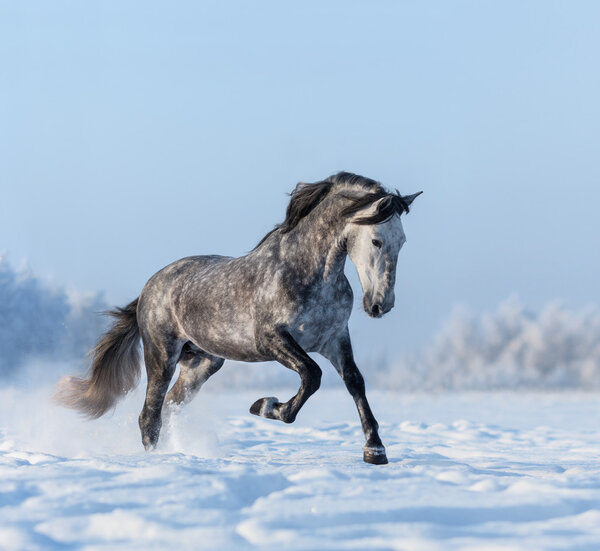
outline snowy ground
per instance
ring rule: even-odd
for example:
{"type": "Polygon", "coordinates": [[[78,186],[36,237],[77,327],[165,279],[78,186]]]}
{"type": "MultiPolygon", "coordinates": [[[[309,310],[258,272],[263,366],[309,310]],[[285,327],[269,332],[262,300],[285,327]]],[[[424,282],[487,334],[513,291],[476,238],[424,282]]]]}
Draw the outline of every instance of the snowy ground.
{"type": "MultiPolygon", "coordinates": [[[[362,435],[352,400],[342,391],[323,389],[308,402],[294,426],[252,417],[246,410],[263,391],[216,393],[208,387],[166,427],[160,451],[149,454],[142,453],[136,422],[142,398],[140,390],[125,399],[113,415],[93,422],[82,422],[75,414],[48,405],[46,387],[29,393],[16,389],[0,390],[0,549],[98,549],[107,550],[190,549],[441,550],[525,550],[551,549],[600,550],[600,394],[475,394],[403,395],[371,391],[370,396],[391,463],[384,467],[362,463],[362,435]]],[[[278,394],[280,398],[289,396],[289,390],[278,394]]]]}

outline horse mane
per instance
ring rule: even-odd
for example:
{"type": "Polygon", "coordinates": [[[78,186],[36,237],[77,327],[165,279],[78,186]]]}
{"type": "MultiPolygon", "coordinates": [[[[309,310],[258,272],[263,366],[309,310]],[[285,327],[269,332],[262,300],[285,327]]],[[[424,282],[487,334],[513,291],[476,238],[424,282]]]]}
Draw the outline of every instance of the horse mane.
{"type": "Polygon", "coordinates": [[[345,194],[343,195],[352,202],[340,212],[344,217],[349,216],[369,206],[380,199],[384,199],[379,204],[376,212],[367,217],[357,219],[353,222],[361,225],[378,224],[387,221],[395,214],[409,213],[409,207],[397,189],[395,194],[387,192],[379,182],[359,175],[347,172],[340,172],[324,180],[314,183],[298,183],[296,187],[290,194],[291,198],[287,208],[285,220],[264,236],[254,249],[256,249],[263,243],[276,231],[287,233],[296,227],[298,223],[317,207],[330,192],[333,187],[340,185],[351,188],[355,187],[368,192],[360,196],[345,194]]]}

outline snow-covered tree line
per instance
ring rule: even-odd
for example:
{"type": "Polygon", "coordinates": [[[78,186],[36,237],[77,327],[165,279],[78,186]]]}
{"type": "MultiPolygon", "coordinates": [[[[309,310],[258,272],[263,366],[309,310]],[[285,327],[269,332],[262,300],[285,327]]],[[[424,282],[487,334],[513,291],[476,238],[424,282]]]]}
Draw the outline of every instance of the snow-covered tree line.
{"type": "Polygon", "coordinates": [[[577,309],[568,308],[558,303],[550,303],[538,312],[529,311],[515,298],[502,302],[495,312],[475,315],[460,311],[455,312],[431,341],[421,352],[409,358],[401,358],[387,363],[385,369],[377,371],[373,382],[383,386],[386,380],[392,388],[409,390],[466,389],[480,390],[495,389],[562,389],[567,388],[600,389],[600,310],[592,307],[577,309]]]}
{"type": "MultiPolygon", "coordinates": [[[[517,389],[600,389],[600,310],[593,307],[578,309],[568,308],[557,303],[550,304],[537,312],[529,311],[515,298],[500,304],[495,313],[469,314],[463,311],[456,311],[421,351],[410,356],[360,362],[369,386],[401,391],[517,389]]],[[[98,314],[108,308],[101,295],[81,297],[69,293],[38,278],[28,269],[15,270],[0,256],[0,379],[10,379],[24,365],[49,361],[59,370],[64,361],[66,370],[71,370],[74,362],[85,366],[87,353],[107,325],[108,319],[98,314]]],[[[227,368],[209,384],[215,387],[243,387],[278,385],[289,386],[295,384],[295,375],[280,367],[244,365],[227,368]]]]}
{"type": "Polygon", "coordinates": [[[32,360],[49,360],[53,362],[85,360],[87,352],[105,326],[106,320],[96,313],[107,309],[101,295],[84,297],[67,294],[63,288],[53,286],[43,281],[26,268],[18,270],[11,267],[5,258],[0,257],[0,378],[9,379],[18,374],[21,367],[32,360]]]}

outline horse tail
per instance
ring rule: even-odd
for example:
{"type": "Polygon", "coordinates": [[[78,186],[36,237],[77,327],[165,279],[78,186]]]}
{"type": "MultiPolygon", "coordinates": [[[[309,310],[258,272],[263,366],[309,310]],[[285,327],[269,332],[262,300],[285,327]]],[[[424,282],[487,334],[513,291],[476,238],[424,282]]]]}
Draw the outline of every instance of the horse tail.
{"type": "Polygon", "coordinates": [[[138,298],[123,308],[118,307],[106,313],[117,319],[112,326],[98,341],[90,353],[92,360],[88,378],[81,378],[68,376],[61,379],[54,397],[57,402],[68,408],[78,410],[90,419],[98,418],[115,405],[117,400],[138,384],[140,373],[140,348],[139,343],[140,333],[136,315],[138,298]]]}

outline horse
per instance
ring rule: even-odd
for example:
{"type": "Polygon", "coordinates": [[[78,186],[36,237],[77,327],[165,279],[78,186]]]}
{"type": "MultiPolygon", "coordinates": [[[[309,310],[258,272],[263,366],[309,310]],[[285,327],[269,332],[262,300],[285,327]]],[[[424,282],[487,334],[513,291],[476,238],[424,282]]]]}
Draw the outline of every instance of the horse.
{"type": "Polygon", "coordinates": [[[393,308],[397,258],[406,239],[400,219],[421,192],[406,196],[387,191],[378,181],[343,171],[315,183],[299,183],[291,194],[284,221],[268,233],[248,255],[234,258],[214,255],[185,257],[163,268],[150,278],[137,298],[124,307],[107,312],[116,319],[108,331],[101,336],[91,352],[91,365],[87,377],[62,377],[55,396],[62,405],[79,411],[89,418],[99,418],[138,383],[141,368],[139,342],[141,337],[147,380],[146,398],[138,421],[145,450],[156,447],[161,429],[163,404],[179,405],[190,401],[208,379],[220,369],[226,359],[244,362],[275,361],[299,374],[301,383],[298,392],[285,403],[272,396],[259,399],[250,408],[251,414],[292,424],[306,400],[319,389],[322,371],[308,353],[317,352],[333,364],[355,402],[365,437],[363,460],[370,464],[384,464],[388,462],[376,421],[366,397],[364,380],[355,362],[347,323],[353,306],[353,291],[343,271],[347,255],[355,263],[362,288],[364,310],[371,318],[380,318],[393,308]],[[179,363],[180,375],[169,391],[169,385],[179,363]]]}

